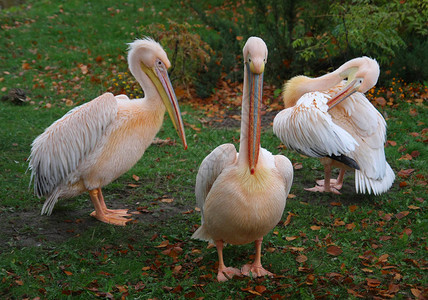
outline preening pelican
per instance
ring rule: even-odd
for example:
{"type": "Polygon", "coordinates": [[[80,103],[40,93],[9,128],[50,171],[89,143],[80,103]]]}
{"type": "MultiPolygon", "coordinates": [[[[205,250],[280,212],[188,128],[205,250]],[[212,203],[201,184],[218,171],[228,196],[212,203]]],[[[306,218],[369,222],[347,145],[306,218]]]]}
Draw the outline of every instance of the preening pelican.
{"type": "Polygon", "coordinates": [[[274,132],[286,146],[308,156],[315,157],[320,157],[325,169],[325,180],[316,181],[318,185],[308,191],[331,192],[338,194],[343,182],[343,178],[346,170],[355,169],[355,186],[357,192],[378,194],[386,192],[392,185],[395,175],[385,158],[384,147],[386,132],[386,122],[382,116],[363,94],[375,85],[379,76],[379,66],[376,61],[367,57],[361,57],[350,60],[333,72],[317,78],[311,78],[303,76],[295,76],[284,85],[283,98],[286,108],[275,117],[273,125],[274,132]],[[337,180],[330,180],[332,165],[341,169],[337,180]]]}
{"type": "Polygon", "coordinates": [[[33,141],[30,158],[29,167],[32,171],[30,184],[34,179],[34,192],[39,197],[46,197],[41,213],[50,215],[58,199],[72,197],[88,191],[95,210],[91,215],[103,222],[118,225],[125,225],[130,219],[126,209],[116,210],[107,209],[101,189],[127,171],[141,158],[146,148],[150,145],[161,127],[166,107],[185,148],[187,148],[183,124],[177,100],[167,72],[170,63],[165,52],[159,44],[151,39],[147,38],[131,42],[128,57],[130,71],[144,90],[145,98],[131,100],[125,95],[114,96],[110,93],[106,93],[70,111],[50,126],[33,141]]]}
{"type": "Polygon", "coordinates": [[[223,144],[212,151],[203,161],[197,174],[195,191],[198,208],[201,208],[202,224],[192,236],[194,238],[214,242],[218,252],[218,281],[225,281],[235,275],[262,276],[273,274],[263,268],[261,262],[261,247],[263,236],[276,226],[282,216],[288,194],[292,184],[293,170],[291,163],[284,155],[274,155],[260,147],[261,117],[260,113],[263,87],[263,74],[267,56],[267,47],[262,39],[255,37],[250,37],[245,45],[243,50],[244,62],[244,76],[240,141],[239,154],[233,144],[223,144]],[[249,243],[255,241],[256,253],[254,263],[245,265],[240,270],[225,266],[223,259],[223,246],[225,242],[236,245],[249,243]]]}

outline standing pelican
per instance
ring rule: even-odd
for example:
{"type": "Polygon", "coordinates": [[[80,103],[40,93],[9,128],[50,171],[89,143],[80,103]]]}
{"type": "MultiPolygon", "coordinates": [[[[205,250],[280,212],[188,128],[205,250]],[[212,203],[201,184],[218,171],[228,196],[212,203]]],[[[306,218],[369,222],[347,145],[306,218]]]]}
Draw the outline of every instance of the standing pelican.
{"type": "Polygon", "coordinates": [[[193,238],[215,242],[219,259],[217,281],[225,281],[235,275],[262,276],[273,274],[263,268],[261,262],[261,246],[263,237],[280,221],[292,182],[293,170],[291,163],[284,155],[274,155],[260,147],[261,117],[260,113],[263,87],[263,74],[267,56],[267,47],[262,39],[255,37],[250,37],[243,48],[244,64],[244,76],[240,141],[239,154],[233,144],[223,144],[212,151],[203,161],[197,174],[195,191],[197,204],[201,209],[202,217],[202,224],[194,234],[193,238]],[[225,266],[223,259],[223,246],[225,242],[236,245],[249,243],[255,241],[256,253],[254,263],[245,265],[240,270],[225,266]]]}
{"type": "Polygon", "coordinates": [[[55,122],[33,141],[29,165],[32,171],[30,183],[34,178],[34,192],[38,197],[45,196],[46,200],[40,213],[50,215],[54,206],[59,198],[73,197],[87,191],[96,210],[90,214],[102,222],[124,226],[129,220],[127,210],[112,210],[107,208],[101,191],[102,187],[108,184],[130,169],[142,156],[146,148],[150,145],[161,127],[166,107],[185,148],[187,148],[183,124],[177,100],[167,72],[170,63],[165,52],[159,44],[151,39],[148,38],[131,42],[128,57],[130,71],[144,90],[145,98],[132,100],[124,95],[114,96],[110,93],[106,93],[87,103],[73,109],[55,122]]]}
{"type": "Polygon", "coordinates": [[[320,157],[325,169],[325,181],[319,180],[316,186],[307,190],[340,194],[339,190],[342,186],[345,170],[355,169],[355,184],[357,192],[379,194],[387,191],[391,186],[395,178],[394,173],[385,158],[384,147],[386,131],[386,122],[382,116],[363,94],[375,85],[379,76],[379,66],[376,61],[367,57],[361,57],[348,61],[335,71],[317,78],[310,78],[303,76],[297,76],[288,81],[284,86],[283,97],[286,108],[275,117],[273,127],[274,132],[286,146],[308,156],[320,157]],[[341,169],[337,180],[330,180],[332,165],[341,169]]]}

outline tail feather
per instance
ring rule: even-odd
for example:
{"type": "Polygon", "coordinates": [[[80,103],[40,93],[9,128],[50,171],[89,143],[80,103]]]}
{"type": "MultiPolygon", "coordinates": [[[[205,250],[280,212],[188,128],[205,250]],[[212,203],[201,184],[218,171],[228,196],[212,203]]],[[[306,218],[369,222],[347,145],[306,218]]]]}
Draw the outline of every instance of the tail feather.
{"type": "Polygon", "coordinates": [[[193,234],[191,237],[193,239],[198,239],[203,241],[207,241],[211,243],[214,243],[213,239],[210,237],[209,236],[205,230],[205,228],[202,224],[193,234]]]}
{"type": "Polygon", "coordinates": [[[53,190],[53,191],[46,199],[43,206],[41,211],[41,215],[47,214],[48,216],[51,215],[53,209],[58,200],[60,192],[61,191],[57,188],[53,190]]]}
{"type": "Polygon", "coordinates": [[[385,176],[380,180],[369,178],[360,171],[358,170],[355,171],[355,187],[357,193],[365,193],[377,195],[384,193],[391,187],[395,179],[395,175],[391,167],[386,162],[386,167],[385,176]]]}

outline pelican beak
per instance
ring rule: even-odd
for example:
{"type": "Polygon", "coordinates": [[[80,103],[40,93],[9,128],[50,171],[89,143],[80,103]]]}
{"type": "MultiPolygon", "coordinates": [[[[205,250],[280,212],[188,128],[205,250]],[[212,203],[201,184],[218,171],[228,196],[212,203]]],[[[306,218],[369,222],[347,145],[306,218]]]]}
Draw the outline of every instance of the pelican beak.
{"type": "Polygon", "coordinates": [[[263,82],[264,62],[256,68],[252,62],[247,63],[247,68],[249,83],[249,115],[248,138],[249,160],[249,165],[251,174],[254,174],[255,170],[258,160],[260,148],[261,122],[261,106],[263,90],[263,82]]]}
{"type": "Polygon", "coordinates": [[[357,92],[362,82],[362,80],[357,78],[350,81],[335,95],[327,102],[328,108],[329,106],[328,111],[350,96],[354,93],[357,92]]]}
{"type": "Polygon", "coordinates": [[[141,62],[141,66],[144,72],[148,75],[155,85],[160,95],[167,110],[175,128],[178,134],[181,139],[184,149],[187,149],[187,145],[183,122],[180,111],[179,105],[175,93],[168,75],[167,70],[163,65],[157,66],[156,64],[154,68],[149,68],[142,63],[141,62]]]}

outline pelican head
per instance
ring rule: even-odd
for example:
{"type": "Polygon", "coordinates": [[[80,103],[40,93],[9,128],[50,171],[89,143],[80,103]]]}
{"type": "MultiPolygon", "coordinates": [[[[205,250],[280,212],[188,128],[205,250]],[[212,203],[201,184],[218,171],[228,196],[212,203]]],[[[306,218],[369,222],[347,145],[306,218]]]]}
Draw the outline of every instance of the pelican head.
{"type": "Polygon", "coordinates": [[[183,123],[178,102],[167,71],[171,64],[166,53],[160,44],[149,38],[136,40],[129,44],[130,48],[128,55],[128,62],[131,72],[140,83],[143,81],[139,75],[141,71],[145,73],[153,83],[163,102],[167,110],[175,128],[182,141],[184,148],[187,149],[187,146],[183,123]]]}
{"type": "Polygon", "coordinates": [[[332,108],[351,95],[356,92],[365,93],[374,86],[377,82],[380,72],[379,66],[376,60],[366,57],[359,57],[351,60],[344,64],[338,69],[333,73],[337,73],[341,79],[346,79],[347,81],[346,85],[327,103],[330,109],[332,108]]]}
{"type": "MultiPolygon", "coordinates": [[[[243,92],[249,96],[249,105],[247,130],[248,140],[248,153],[249,165],[251,174],[254,174],[256,166],[258,161],[260,146],[261,120],[261,105],[263,89],[263,75],[268,53],[267,47],[264,41],[257,37],[250,37],[247,41],[243,49],[243,53],[245,68],[248,84],[244,85],[247,90],[243,92]]],[[[245,128],[241,128],[241,130],[245,130],[245,128]]]]}

